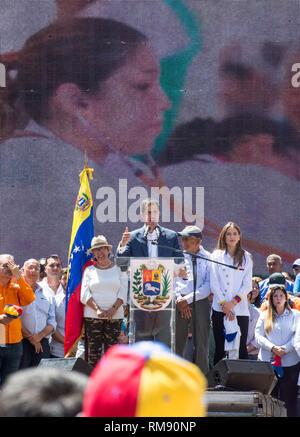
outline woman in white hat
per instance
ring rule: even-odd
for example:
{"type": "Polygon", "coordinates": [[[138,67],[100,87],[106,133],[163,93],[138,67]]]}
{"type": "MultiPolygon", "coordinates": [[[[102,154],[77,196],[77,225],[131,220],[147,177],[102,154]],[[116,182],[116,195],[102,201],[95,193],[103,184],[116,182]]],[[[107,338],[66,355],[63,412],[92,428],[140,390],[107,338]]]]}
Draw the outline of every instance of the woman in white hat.
{"type": "Polygon", "coordinates": [[[96,263],[86,268],[83,276],[81,288],[81,301],[84,305],[84,320],[87,361],[94,367],[102,356],[102,345],[104,345],[104,351],[114,344],[118,343],[118,338],[121,331],[122,321],[124,316],[123,305],[127,301],[128,283],[127,274],[121,272],[120,268],[110,259],[110,251],[112,247],[103,235],[98,235],[92,239],[90,251],[94,256],[96,263]]]}

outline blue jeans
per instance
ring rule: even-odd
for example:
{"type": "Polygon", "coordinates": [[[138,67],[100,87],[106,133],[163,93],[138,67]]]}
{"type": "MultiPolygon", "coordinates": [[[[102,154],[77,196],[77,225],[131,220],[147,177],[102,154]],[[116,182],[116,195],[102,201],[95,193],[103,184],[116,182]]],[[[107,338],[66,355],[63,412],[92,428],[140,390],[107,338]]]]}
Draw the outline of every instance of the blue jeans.
{"type": "Polygon", "coordinates": [[[2,385],[8,375],[18,370],[20,366],[21,358],[23,353],[23,349],[22,342],[18,342],[20,343],[6,344],[4,348],[0,346],[0,385],[2,385]]]}

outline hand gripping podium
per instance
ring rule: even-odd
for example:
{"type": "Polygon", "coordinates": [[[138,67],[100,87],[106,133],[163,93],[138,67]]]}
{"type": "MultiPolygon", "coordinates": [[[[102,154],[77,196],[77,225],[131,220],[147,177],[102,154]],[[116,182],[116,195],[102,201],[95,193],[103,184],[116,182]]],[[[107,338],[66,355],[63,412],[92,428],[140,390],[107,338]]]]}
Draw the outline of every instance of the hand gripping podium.
{"type": "MultiPolygon", "coordinates": [[[[129,281],[129,342],[130,344],[140,341],[159,341],[165,344],[175,353],[175,300],[173,294],[174,276],[179,268],[178,264],[184,264],[184,258],[127,258],[127,269],[129,281]]],[[[117,264],[124,270],[126,262],[124,258],[118,258],[117,264]]]]}

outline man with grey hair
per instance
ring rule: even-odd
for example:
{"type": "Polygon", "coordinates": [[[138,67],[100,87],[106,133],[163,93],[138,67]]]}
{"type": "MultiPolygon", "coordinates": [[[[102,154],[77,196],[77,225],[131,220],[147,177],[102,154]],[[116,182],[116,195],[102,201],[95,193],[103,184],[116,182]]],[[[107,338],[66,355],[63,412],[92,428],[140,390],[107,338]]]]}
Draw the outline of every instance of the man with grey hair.
{"type": "MultiPolygon", "coordinates": [[[[280,256],[276,254],[271,254],[267,257],[266,262],[266,264],[269,275],[271,275],[275,273],[282,273],[282,260],[280,256]]],[[[265,279],[259,282],[259,284],[261,301],[262,303],[265,298],[266,294],[269,288],[269,277],[265,279]]],[[[293,283],[289,281],[286,281],[286,288],[287,292],[293,293],[293,283]]]]}
{"type": "Polygon", "coordinates": [[[37,282],[39,280],[40,264],[36,259],[30,259],[25,261],[22,270],[24,279],[29,283],[35,294],[35,300],[24,309],[21,318],[22,324],[23,342],[23,353],[20,368],[24,368],[37,366],[42,358],[50,358],[50,349],[49,342],[51,334],[55,331],[56,327],[54,297],[37,282]]]}
{"type": "MultiPolygon", "coordinates": [[[[15,264],[13,256],[8,254],[0,254],[0,317],[4,313],[6,305],[27,306],[36,299],[32,289],[22,276],[19,267],[15,264]]],[[[16,318],[8,324],[4,324],[1,335],[0,354],[0,386],[8,375],[18,370],[22,355],[22,341],[21,322],[20,318],[16,318]]]]}
{"type": "Polygon", "coordinates": [[[205,376],[209,370],[209,348],[210,326],[210,304],[209,300],[210,290],[210,253],[201,246],[202,238],[202,231],[196,226],[186,226],[182,231],[178,233],[182,238],[182,244],[185,254],[184,253],[187,274],[187,278],[179,277],[176,278],[174,290],[176,302],[176,351],[179,355],[184,356],[188,332],[188,327],[190,322],[193,338],[193,362],[198,366],[205,376]]]}

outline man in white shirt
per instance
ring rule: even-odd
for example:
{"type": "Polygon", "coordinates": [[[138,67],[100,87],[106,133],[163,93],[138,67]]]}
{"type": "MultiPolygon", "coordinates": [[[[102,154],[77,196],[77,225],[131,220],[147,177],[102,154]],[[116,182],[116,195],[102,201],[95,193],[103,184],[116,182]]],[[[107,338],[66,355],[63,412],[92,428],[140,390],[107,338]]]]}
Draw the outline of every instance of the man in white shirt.
{"type": "Polygon", "coordinates": [[[42,358],[50,358],[50,351],[49,340],[56,328],[55,311],[53,296],[40,286],[38,282],[40,269],[39,261],[32,259],[28,259],[24,264],[22,271],[23,276],[25,280],[31,287],[35,294],[35,300],[30,304],[23,308],[23,312],[21,318],[22,323],[23,345],[23,353],[20,368],[25,368],[37,366],[42,358]]]}
{"type": "Polygon", "coordinates": [[[176,311],[176,352],[183,357],[188,333],[188,326],[190,321],[192,330],[194,349],[193,362],[199,366],[204,375],[209,371],[209,347],[210,325],[210,304],[209,300],[210,288],[210,278],[209,274],[210,268],[210,262],[202,258],[210,259],[210,253],[201,246],[202,236],[201,230],[196,226],[188,226],[178,233],[182,238],[182,245],[184,250],[196,256],[184,253],[187,275],[186,279],[179,277],[176,278],[175,287],[176,311]],[[201,258],[197,258],[197,254],[201,258]]]}
{"type": "Polygon", "coordinates": [[[62,268],[62,264],[59,256],[54,254],[47,257],[45,264],[45,272],[46,276],[44,278],[39,284],[44,290],[54,297],[54,296],[64,292],[64,290],[60,280],[60,276],[62,268]]]}

